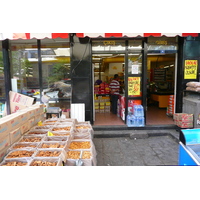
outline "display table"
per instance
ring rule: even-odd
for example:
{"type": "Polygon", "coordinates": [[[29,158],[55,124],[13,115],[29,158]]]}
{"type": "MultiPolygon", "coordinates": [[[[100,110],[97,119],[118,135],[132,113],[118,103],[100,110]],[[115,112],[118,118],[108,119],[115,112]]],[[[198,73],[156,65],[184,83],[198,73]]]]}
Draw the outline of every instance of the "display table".
{"type": "Polygon", "coordinates": [[[163,94],[157,93],[159,94],[153,93],[155,94],[151,94],[151,100],[159,102],[159,108],[164,108],[168,107],[168,103],[169,97],[171,94],[163,94]]]}

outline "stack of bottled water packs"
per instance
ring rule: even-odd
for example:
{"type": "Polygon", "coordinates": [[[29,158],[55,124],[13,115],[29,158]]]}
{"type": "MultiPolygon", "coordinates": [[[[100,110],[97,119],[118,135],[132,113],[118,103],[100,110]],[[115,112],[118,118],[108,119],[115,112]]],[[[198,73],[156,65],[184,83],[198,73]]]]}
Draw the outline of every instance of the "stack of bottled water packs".
{"type": "Polygon", "coordinates": [[[127,116],[127,126],[130,127],[140,127],[144,126],[144,110],[142,105],[134,105],[133,108],[133,113],[129,112],[127,116]]]}

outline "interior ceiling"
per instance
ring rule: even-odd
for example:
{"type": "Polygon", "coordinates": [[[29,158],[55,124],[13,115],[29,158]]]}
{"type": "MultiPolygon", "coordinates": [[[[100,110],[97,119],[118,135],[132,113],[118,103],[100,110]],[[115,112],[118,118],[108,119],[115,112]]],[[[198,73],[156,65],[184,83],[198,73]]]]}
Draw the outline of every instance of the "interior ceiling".
{"type": "MultiPolygon", "coordinates": [[[[109,63],[125,63],[124,56],[119,56],[115,54],[107,56],[104,54],[101,55],[97,56],[93,56],[93,63],[100,63],[101,65],[101,71],[105,71],[106,67],[108,67],[109,63]],[[97,59],[99,60],[96,60],[97,59]]],[[[147,59],[149,61],[153,63],[154,62],[163,62],[170,61],[174,62],[175,60],[175,54],[148,54],[147,59]]]]}

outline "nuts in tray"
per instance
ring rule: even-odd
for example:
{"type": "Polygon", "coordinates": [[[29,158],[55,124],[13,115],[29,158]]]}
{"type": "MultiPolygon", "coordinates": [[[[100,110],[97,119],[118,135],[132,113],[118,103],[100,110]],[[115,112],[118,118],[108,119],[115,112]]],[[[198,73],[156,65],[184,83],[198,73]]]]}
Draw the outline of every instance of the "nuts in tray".
{"type": "Polygon", "coordinates": [[[72,141],[70,144],[69,149],[90,149],[91,147],[91,145],[90,141],[79,141],[75,142],[77,141],[72,141]]]}
{"type": "Polygon", "coordinates": [[[36,155],[35,157],[56,157],[60,156],[61,152],[62,151],[39,151],[36,155]]]}
{"type": "Polygon", "coordinates": [[[41,126],[36,126],[33,128],[38,129],[50,129],[52,127],[48,125],[43,125],[41,126]]]}
{"type": "Polygon", "coordinates": [[[58,133],[52,132],[53,136],[68,136],[72,133],[69,132],[63,133],[58,133]]]}
{"type": "Polygon", "coordinates": [[[32,144],[27,144],[29,145],[23,144],[17,144],[13,146],[13,149],[28,148],[36,148],[36,145],[32,144]]]}
{"type": "Polygon", "coordinates": [[[21,151],[16,151],[9,153],[7,157],[5,158],[14,158],[27,157],[31,157],[33,155],[34,151],[29,151],[23,150],[21,151]]]}
{"type": "Polygon", "coordinates": [[[19,141],[22,142],[39,142],[43,139],[39,137],[25,137],[27,138],[23,138],[19,141]]]}
{"type": "MultiPolygon", "coordinates": [[[[79,159],[80,157],[80,151],[68,151],[67,154],[67,159],[79,159]]],[[[91,152],[87,151],[84,151],[82,155],[82,159],[90,159],[91,157],[91,152]]]]}
{"type": "Polygon", "coordinates": [[[76,126],[76,129],[90,129],[92,127],[88,126],[76,126]]]}
{"type": "Polygon", "coordinates": [[[27,163],[16,161],[10,161],[8,162],[4,162],[6,163],[0,166],[26,166],[27,164],[27,163]]]}
{"type": "Polygon", "coordinates": [[[71,127],[69,126],[65,126],[67,127],[54,127],[53,126],[52,131],[70,131],[71,127]]]}
{"type": "Polygon", "coordinates": [[[44,161],[37,160],[33,161],[30,165],[31,166],[56,166],[57,164],[57,162],[52,162],[44,161]]]}
{"type": "Polygon", "coordinates": [[[62,148],[65,146],[58,143],[49,144],[43,143],[45,144],[42,144],[41,148],[62,148]]]}
{"type": "Polygon", "coordinates": [[[45,131],[30,131],[29,130],[28,135],[33,135],[34,133],[34,135],[47,134],[47,132],[45,131]]]}

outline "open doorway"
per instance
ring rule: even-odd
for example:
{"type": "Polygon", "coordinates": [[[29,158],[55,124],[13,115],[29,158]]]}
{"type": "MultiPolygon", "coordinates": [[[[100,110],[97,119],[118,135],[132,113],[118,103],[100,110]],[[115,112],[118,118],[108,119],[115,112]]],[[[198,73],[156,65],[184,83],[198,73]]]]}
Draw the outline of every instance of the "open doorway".
{"type": "Polygon", "coordinates": [[[101,125],[99,126],[106,125],[110,126],[113,125],[117,125],[121,126],[124,125],[125,127],[125,123],[119,115],[120,114],[113,114],[111,111],[111,105],[109,85],[111,81],[114,77],[114,74],[118,74],[119,78],[118,80],[120,84],[120,95],[123,95],[124,91],[124,54],[118,54],[111,52],[113,53],[101,54],[93,54],[93,58],[94,80],[94,109],[95,113],[94,114],[95,118],[94,121],[94,125],[101,125]]]}
{"type": "Polygon", "coordinates": [[[175,71],[176,63],[176,55],[177,54],[174,53],[170,54],[148,54],[147,57],[147,104],[146,121],[146,125],[171,125],[175,122],[173,122],[174,100],[175,71]]]}

